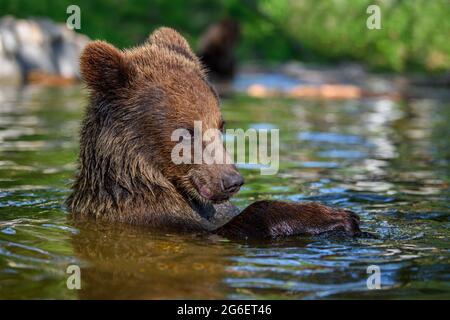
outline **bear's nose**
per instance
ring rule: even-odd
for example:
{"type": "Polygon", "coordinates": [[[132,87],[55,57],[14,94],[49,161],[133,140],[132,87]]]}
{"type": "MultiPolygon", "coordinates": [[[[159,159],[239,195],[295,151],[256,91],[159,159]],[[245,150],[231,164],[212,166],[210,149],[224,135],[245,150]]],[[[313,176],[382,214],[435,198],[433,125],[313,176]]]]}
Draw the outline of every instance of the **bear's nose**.
{"type": "Polygon", "coordinates": [[[241,186],[243,185],[244,181],[243,177],[237,172],[227,174],[224,178],[223,176],[222,181],[223,191],[232,194],[238,191],[241,186]]]}

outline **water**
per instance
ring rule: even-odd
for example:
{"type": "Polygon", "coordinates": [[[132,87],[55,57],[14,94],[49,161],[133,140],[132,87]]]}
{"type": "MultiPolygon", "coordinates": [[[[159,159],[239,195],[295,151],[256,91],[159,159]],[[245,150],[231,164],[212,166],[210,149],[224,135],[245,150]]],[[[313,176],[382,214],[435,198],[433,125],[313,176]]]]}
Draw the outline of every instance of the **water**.
{"type": "Polygon", "coordinates": [[[394,102],[389,100],[329,101],[288,100],[280,98],[254,99],[239,95],[223,101],[223,113],[229,128],[280,128],[281,165],[278,176],[260,176],[258,168],[241,167],[247,183],[233,201],[241,208],[256,200],[269,198],[299,201],[315,200],[334,206],[352,209],[361,216],[363,230],[378,233],[381,239],[331,239],[296,237],[260,242],[236,242],[215,236],[165,234],[138,227],[70,220],[63,205],[74,171],[77,152],[77,134],[86,98],[79,86],[60,88],[29,87],[19,90],[2,86],[0,93],[0,298],[277,298],[297,299],[330,298],[450,298],[449,207],[450,103],[424,99],[406,102],[394,102]],[[81,267],[81,290],[68,290],[66,268],[73,263],[81,267]],[[381,269],[381,290],[368,290],[366,285],[368,265],[378,265],[381,269]]]}

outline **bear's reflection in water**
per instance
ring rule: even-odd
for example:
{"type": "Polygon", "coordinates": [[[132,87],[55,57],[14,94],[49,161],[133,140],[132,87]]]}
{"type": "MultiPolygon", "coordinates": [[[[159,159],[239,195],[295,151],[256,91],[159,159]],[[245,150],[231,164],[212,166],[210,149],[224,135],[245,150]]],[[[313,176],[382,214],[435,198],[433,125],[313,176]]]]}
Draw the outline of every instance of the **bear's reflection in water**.
{"type": "Polygon", "coordinates": [[[227,268],[232,262],[228,257],[242,254],[237,246],[217,236],[212,235],[174,234],[160,233],[144,227],[139,227],[118,223],[105,223],[88,219],[81,221],[70,221],[80,231],[72,237],[75,256],[81,261],[81,283],[82,289],[78,291],[80,299],[133,299],[226,298],[227,290],[224,280],[227,276],[227,268]]]}

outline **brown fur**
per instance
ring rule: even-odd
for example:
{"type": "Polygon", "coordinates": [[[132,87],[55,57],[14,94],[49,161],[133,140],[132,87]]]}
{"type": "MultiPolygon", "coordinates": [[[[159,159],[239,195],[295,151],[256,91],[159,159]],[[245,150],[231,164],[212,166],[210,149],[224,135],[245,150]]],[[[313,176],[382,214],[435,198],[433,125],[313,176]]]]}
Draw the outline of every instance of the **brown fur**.
{"type": "Polygon", "coordinates": [[[227,224],[217,230],[217,233],[227,237],[250,238],[274,238],[282,236],[303,235],[317,235],[329,232],[341,232],[353,236],[360,234],[359,225],[359,217],[351,211],[334,209],[314,202],[300,203],[273,201],[258,201],[249,206],[227,224]]]}
{"type": "Polygon", "coordinates": [[[299,204],[264,201],[252,204],[228,224],[221,227],[240,212],[226,200],[239,189],[223,191],[223,178],[231,175],[240,176],[233,165],[204,164],[194,165],[175,165],[171,160],[171,152],[176,142],[170,141],[172,131],[181,127],[190,128],[195,120],[203,121],[203,130],[210,128],[220,128],[223,122],[216,93],[207,80],[202,66],[183,37],[170,28],[161,28],[154,32],[143,46],[121,51],[106,42],[94,41],[85,48],[80,60],[82,77],[90,91],[90,101],[82,126],[80,141],[79,168],[73,187],[73,191],[67,201],[70,211],[76,216],[93,216],[99,219],[146,225],[180,231],[191,230],[199,231],[212,230],[226,236],[272,237],[298,234],[313,235],[334,230],[342,230],[352,235],[359,232],[358,223],[353,214],[316,204],[299,204]]]}

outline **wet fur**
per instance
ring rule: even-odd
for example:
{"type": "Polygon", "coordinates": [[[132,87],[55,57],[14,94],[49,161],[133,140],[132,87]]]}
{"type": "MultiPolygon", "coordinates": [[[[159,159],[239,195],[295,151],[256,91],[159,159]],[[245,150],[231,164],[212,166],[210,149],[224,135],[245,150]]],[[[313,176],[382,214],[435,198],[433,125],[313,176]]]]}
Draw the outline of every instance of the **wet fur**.
{"type": "Polygon", "coordinates": [[[191,50],[185,39],[172,29],[162,27],[152,34],[146,44],[122,52],[103,41],[94,41],[85,48],[80,60],[82,77],[90,92],[90,102],[83,121],[80,137],[79,168],[72,187],[73,191],[67,200],[67,206],[74,216],[88,216],[104,220],[147,225],[161,229],[204,232],[206,229],[227,237],[252,238],[267,238],[296,235],[316,235],[338,230],[352,236],[359,234],[359,220],[355,214],[345,210],[334,209],[315,203],[294,203],[275,201],[261,201],[253,203],[239,214],[239,210],[228,202],[213,204],[201,198],[192,186],[190,178],[194,169],[198,176],[208,175],[207,182],[220,174],[221,167],[214,165],[191,168],[183,165],[176,166],[171,163],[170,156],[172,145],[170,134],[178,125],[199,119],[211,127],[217,127],[221,118],[217,95],[207,80],[203,67],[191,50]],[[208,221],[215,216],[224,218],[215,224],[221,227],[217,229],[208,221]],[[223,222],[232,220],[223,226],[223,222]]]}

